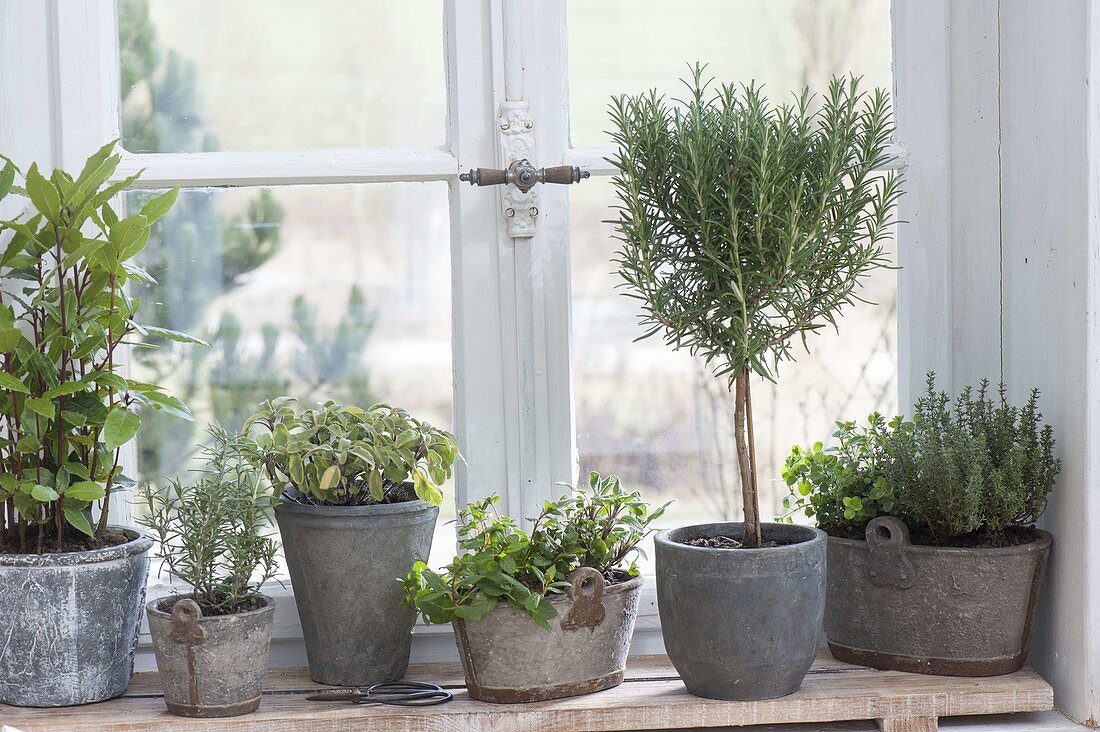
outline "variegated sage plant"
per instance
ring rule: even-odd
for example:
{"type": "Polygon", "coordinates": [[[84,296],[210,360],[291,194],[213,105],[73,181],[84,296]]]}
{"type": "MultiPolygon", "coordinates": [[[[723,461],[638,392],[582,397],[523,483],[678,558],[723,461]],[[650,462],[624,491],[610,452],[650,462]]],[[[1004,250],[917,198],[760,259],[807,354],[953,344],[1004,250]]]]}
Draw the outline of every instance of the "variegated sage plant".
{"type": "Polygon", "coordinates": [[[120,219],[110,202],[138,178],[138,174],[110,184],[120,159],[113,141],[91,156],[77,176],[57,169],[47,176],[34,164],[24,173],[6,157],[0,175],[0,199],[15,195],[30,204],[24,213],[0,223],[0,445],[0,551],[37,553],[96,547],[108,540],[108,500],[113,490],[130,483],[120,469],[120,448],[136,436],[141,424],[140,409],[153,408],[191,420],[187,407],[159,386],[126,378],[120,371],[120,352],[138,332],[178,341],[203,343],[182,333],[144,326],[134,320],[139,303],[125,292],[128,281],[150,282],[152,278],[131,260],[145,246],[152,225],[169,211],[176,198],[175,189],[153,198],[137,213],[120,219]]]}
{"type": "Polygon", "coordinates": [[[459,456],[456,438],[452,434],[415,419],[405,410],[378,403],[366,409],[328,401],[316,408],[296,410],[293,398],[282,397],[261,403],[258,412],[247,420],[243,429],[246,434],[254,434],[259,457],[275,488],[285,500],[316,505],[358,505],[399,502],[417,497],[438,506],[442,500],[440,486],[451,477],[453,464],[459,456]]]}
{"type": "Polygon", "coordinates": [[[643,338],[660,333],[669,345],[701,357],[734,391],[734,429],[746,520],[743,546],[760,546],[761,539],[750,387],[751,373],[775,381],[781,361],[792,359],[795,338],[808,348],[808,336],[827,326],[836,326],[838,313],[859,298],[858,284],[871,270],[890,265],[884,250],[901,184],[899,173],[882,171],[891,161],[892,117],[886,91],[860,92],[857,79],[834,78],[822,99],[805,90],[790,103],[771,105],[758,85],[715,85],[704,79],[704,68],[696,65],[687,85],[686,101],[674,103],[655,92],[614,98],[611,104],[618,204],[613,224],[621,244],[615,259],[627,294],[641,302],[643,338]]]}

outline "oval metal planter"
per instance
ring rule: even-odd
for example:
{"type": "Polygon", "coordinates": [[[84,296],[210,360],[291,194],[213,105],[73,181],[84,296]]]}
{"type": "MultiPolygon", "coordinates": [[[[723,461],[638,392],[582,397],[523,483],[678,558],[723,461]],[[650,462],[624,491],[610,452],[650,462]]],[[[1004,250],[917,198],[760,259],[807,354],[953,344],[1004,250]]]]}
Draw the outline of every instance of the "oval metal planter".
{"type": "Polygon", "coordinates": [[[956,548],[912,545],[904,522],[892,517],[878,517],[867,524],[865,541],[829,537],[826,632],[833,656],[842,661],[882,669],[952,676],[984,676],[1010,673],[1022,667],[1026,659],[1031,626],[1051,545],[1051,536],[1044,531],[1036,541],[1019,546],[988,548],[956,548]]]}
{"type": "Polygon", "coordinates": [[[772,523],[763,524],[763,540],[793,542],[779,546],[748,549],[715,549],[681,544],[682,540],[723,535],[737,537],[743,534],[742,522],[726,522],[683,527],[657,533],[655,545],[658,604],[666,652],[692,695],[708,698],[745,701],[780,697],[796,691],[815,659],[825,603],[826,534],[808,526],[772,523]]]}
{"type": "Polygon", "coordinates": [[[203,616],[198,604],[191,597],[173,598],[151,601],[146,607],[158,670],[168,711],[181,716],[207,718],[235,716],[255,711],[260,703],[276,603],[270,597],[258,595],[263,607],[247,612],[217,616],[203,616]]]}
{"type": "Polygon", "coordinates": [[[623,682],[627,655],[637,613],[641,577],[607,586],[598,570],[582,567],[570,574],[571,587],[566,594],[549,599],[558,613],[550,622],[551,631],[538,627],[526,613],[502,603],[478,621],[454,620],[453,626],[465,674],[467,690],[472,698],[493,703],[522,703],[580,695],[615,687],[623,682]]]}
{"type": "Polygon", "coordinates": [[[113,527],[131,539],[127,543],[90,551],[49,554],[0,554],[0,626],[3,630],[0,646],[0,702],[20,706],[51,707],[85,704],[119,696],[126,690],[133,670],[133,661],[144,602],[149,550],[153,542],[149,536],[132,530],[113,527]]]}
{"type": "Polygon", "coordinates": [[[400,679],[406,671],[411,647],[411,631],[415,621],[415,610],[404,603],[402,584],[396,579],[406,576],[415,562],[428,560],[439,508],[419,499],[400,503],[359,506],[316,506],[280,502],[275,511],[303,632],[311,678],[321,684],[356,687],[400,679]]]}

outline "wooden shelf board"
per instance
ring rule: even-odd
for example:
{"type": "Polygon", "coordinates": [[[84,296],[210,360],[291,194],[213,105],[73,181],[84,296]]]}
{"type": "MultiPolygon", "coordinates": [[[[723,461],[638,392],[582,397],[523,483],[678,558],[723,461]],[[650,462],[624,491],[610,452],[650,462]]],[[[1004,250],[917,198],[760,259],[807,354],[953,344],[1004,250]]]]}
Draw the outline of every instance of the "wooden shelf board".
{"type": "Polygon", "coordinates": [[[432,681],[455,691],[454,702],[423,709],[305,701],[305,693],[327,688],[311,682],[305,669],[272,669],[267,676],[264,700],[256,713],[230,719],[192,720],[170,715],[165,708],[155,672],[136,674],[126,694],[118,699],[82,707],[32,709],[0,705],[0,722],[27,732],[177,732],[222,729],[262,732],[321,731],[375,732],[497,730],[503,732],[648,730],[876,719],[885,730],[933,730],[939,716],[973,715],[1052,710],[1052,687],[1029,667],[1007,676],[979,678],[939,677],[869,669],[840,663],[823,650],[798,693],[779,699],[754,702],[724,702],[690,696],[665,656],[631,657],[625,683],[614,689],[579,697],[518,705],[494,705],[470,700],[465,692],[459,663],[412,665],[406,678],[432,681]]]}

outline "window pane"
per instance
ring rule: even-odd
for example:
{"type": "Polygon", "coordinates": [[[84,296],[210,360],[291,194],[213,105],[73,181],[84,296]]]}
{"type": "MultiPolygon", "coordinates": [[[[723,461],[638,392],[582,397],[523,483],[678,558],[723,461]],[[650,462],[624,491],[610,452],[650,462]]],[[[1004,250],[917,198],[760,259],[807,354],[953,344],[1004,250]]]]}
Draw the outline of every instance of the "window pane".
{"type": "MultiPolygon", "coordinates": [[[[140,262],[160,283],[134,289],[142,299],[142,322],[192,333],[212,342],[212,349],[168,343],[158,350],[135,349],[134,376],[164,384],[190,406],[197,419],[192,424],[154,412],[145,414],[139,445],[139,478],[154,481],[173,476],[185,478],[206,423],[215,421],[228,428],[238,428],[261,400],[287,393],[307,404],[330,398],[362,407],[379,400],[407,408],[413,415],[450,430],[452,423],[452,382],[448,198],[446,183],[183,190],[174,209],[157,226],[140,262]]],[[[453,500],[443,505],[434,552],[447,559],[454,551],[453,500]]],[[[139,208],[154,192],[127,193],[127,207],[139,208]]]]}
{"type": "Polygon", "coordinates": [[[891,38],[888,0],[691,0],[683,3],[664,0],[568,0],[571,129],[575,146],[607,145],[607,105],[611,95],[656,89],[674,96],[679,93],[690,62],[709,63],[709,71],[719,82],[763,82],[774,100],[784,99],[788,91],[807,85],[819,91],[833,74],[863,74],[866,86],[891,87],[891,38]]]}
{"type": "MultiPolygon", "coordinates": [[[[619,474],[628,488],[639,489],[650,502],[675,501],[661,521],[664,527],[719,520],[741,520],[741,495],[733,433],[733,400],[724,379],[714,378],[701,361],[665,345],[659,335],[639,342],[638,305],[615,288],[621,282],[611,261],[617,242],[611,238],[607,207],[616,200],[608,178],[600,178],[570,189],[574,356],[577,438],[582,473],[590,469],[619,474]]],[[[877,305],[859,304],[844,311],[838,320],[839,332],[827,331],[809,338],[810,354],[797,350],[797,361],[781,365],[778,385],[756,380],[752,387],[762,517],[767,521],[780,514],[787,488],[778,475],[791,446],[825,439],[833,432],[835,419],[864,419],[873,409],[892,415],[896,408],[896,276],[894,270],[879,270],[867,279],[861,296],[877,305]]]]}
{"type": "Polygon", "coordinates": [[[441,145],[445,139],[445,89],[442,30],[442,4],[437,0],[405,0],[399,3],[380,0],[190,0],[186,2],[119,0],[119,21],[123,144],[131,152],[189,152],[219,150],[258,150],[441,145]]]}

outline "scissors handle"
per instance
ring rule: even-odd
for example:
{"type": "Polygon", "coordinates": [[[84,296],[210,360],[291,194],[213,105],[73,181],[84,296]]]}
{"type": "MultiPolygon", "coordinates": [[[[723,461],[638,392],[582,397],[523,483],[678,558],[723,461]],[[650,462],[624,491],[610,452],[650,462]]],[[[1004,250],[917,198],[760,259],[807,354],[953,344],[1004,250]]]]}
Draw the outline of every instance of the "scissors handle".
{"type": "Polygon", "coordinates": [[[453,695],[436,684],[412,681],[400,681],[375,684],[365,690],[361,703],[376,703],[403,706],[430,706],[444,703],[452,699],[453,695]]]}

